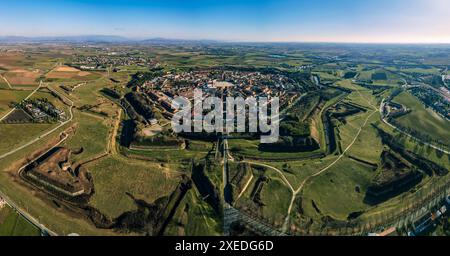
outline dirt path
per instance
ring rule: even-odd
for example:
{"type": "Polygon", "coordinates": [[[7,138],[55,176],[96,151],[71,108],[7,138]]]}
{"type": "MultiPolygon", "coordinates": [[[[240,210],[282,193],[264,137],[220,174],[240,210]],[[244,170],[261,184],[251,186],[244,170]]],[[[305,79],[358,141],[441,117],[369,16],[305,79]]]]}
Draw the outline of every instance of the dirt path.
{"type": "Polygon", "coordinates": [[[113,155],[117,155],[116,140],[121,121],[122,113],[122,109],[119,108],[118,111],[118,116],[116,121],[115,121],[111,137],[109,147],[109,152],[113,155]]]}
{"type": "Polygon", "coordinates": [[[255,165],[268,168],[277,172],[281,176],[284,183],[289,187],[292,192],[296,192],[295,191],[293,187],[288,180],[282,171],[272,166],[266,164],[253,162],[247,161],[243,161],[244,163],[248,163],[252,165],[255,165]]]}
{"type": "Polygon", "coordinates": [[[283,232],[287,231],[291,213],[296,197],[302,190],[307,182],[311,179],[320,175],[328,170],[341,160],[354,144],[357,140],[363,129],[367,124],[372,116],[376,113],[378,112],[378,108],[371,104],[371,102],[367,99],[357,90],[357,91],[361,98],[362,98],[367,101],[368,104],[372,107],[373,107],[373,110],[371,114],[367,116],[364,123],[360,126],[357,133],[352,141],[346,148],[339,156],[337,159],[327,166],[319,171],[311,175],[304,179],[304,180],[300,185],[297,190],[294,191],[291,200],[282,230],[283,232]]]}
{"type": "Polygon", "coordinates": [[[6,78],[7,77],[5,77],[2,75],[0,75],[2,79],[6,82],[10,89],[14,89],[6,78]]]}
{"type": "Polygon", "coordinates": [[[252,173],[249,179],[242,190],[238,196],[234,201],[235,204],[242,196],[250,185],[252,180],[253,180],[254,177],[252,173]]]}

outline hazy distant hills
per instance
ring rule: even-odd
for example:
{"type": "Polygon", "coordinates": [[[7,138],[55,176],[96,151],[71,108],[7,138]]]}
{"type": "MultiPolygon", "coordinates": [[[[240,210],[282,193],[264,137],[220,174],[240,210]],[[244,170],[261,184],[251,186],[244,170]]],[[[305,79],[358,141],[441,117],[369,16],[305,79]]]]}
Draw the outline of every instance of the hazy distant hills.
{"type": "Polygon", "coordinates": [[[63,43],[125,43],[148,44],[165,44],[163,45],[172,44],[178,44],[201,43],[213,43],[219,41],[207,40],[192,40],[174,39],[158,38],[144,39],[146,40],[133,39],[119,36],[97,35],[85,35],[81,36],[65,36],[43,37],[34,37],[12,36],[0,36],[0,43],[63,43]]]}
{"type": "Polygon", "coordinates": [[[0,43],[122,43],[135,41],[124,37],[117,36],[97,35],[85,35],[83,36],[65,36],[43,37],[33,37],[11,36],[0,36],[0,43]]]}

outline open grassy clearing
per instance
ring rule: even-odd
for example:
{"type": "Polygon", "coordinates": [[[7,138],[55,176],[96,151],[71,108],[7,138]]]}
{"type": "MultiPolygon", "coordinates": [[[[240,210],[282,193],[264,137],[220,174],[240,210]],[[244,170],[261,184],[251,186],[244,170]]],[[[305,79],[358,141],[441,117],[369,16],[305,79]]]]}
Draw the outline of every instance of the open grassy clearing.
{"type": "Polygon", "coordinates": [[[282,226],[283,222],[290,203],[290,198],[291,192],[289,188],[285,185],[281,179],[277,177],[271,176],[269,182],[266,186],[261,192],[261,200],[265,204],[262,208],[262,214],[265,218],[269,220],[269,223],[273,223],[277,226],[282,226]]]}
{"type": "Polygon", "coordinates": [[[0,209],[0,236],[39,236],[41,231],[28,222],[11,208],[8,206],[3,207],[5,208],[0,209]]]}
{"type": "Polygon", "coordinates": [[[331,71],[327,72],[323,71],[319,71],[317,72],[313,72],[313,74],[319,75],[321,82],[335,82],[341,79],[337,76],[331,71]]]}
{"type": "Polygon", "coordinates": [[[54,127],[58,124],[0,124],[0,134],[2,139],[0,141],[0,154],[6,153],[11,150],[37,137],[53,127],[54,127]]]}
{"type": "Polygon", "coordinates": [[[345,80],[341,80],[335,83],[336,86],[347,89],[353,90],[357,90],[361,89],[361,87],[354,84],[351,80],[347,79],[345,80]]]}
{"type": "Polygon", "coordinates": [[[403,92],[395,97],[394,101],[401,104],[405,106],[409,109],[411,109],[411,113],[400,117],[396,119],[402,125],[411,129],[418,131],[419,133],[426,134],[433,138],[442,141],[445,145],[450,145],[450,122],[444,119],[437,114],[431,109],[427,108],[415,97],[408,92],[403,92]]]}
{"type": "Polygon", "coordinates": [[[176,149],[160,150],[156,149],[148,150],[131,150],[125,147],[121,147],[121,151],[127,156],[139,158],[143,158],[147,160],[167,162],[175,161],[176,162],[184,161],[192,159],[196,159],[197,160],[205,158],[209,152],[210,149],[212,149],[212,144],[211,142],[209,149],[199,150],[176,149]]]}
{"type": "Polygon", "coordinates": [[[423,68],[417,67],[415,68],[403,68],[399,69],[397,68],[398,71],[406,73],[410,73],[427,74],[434,74],[438,75],[440,71],[439,69],[434,67],[428,68],[423,68]]]}
{"type": "MultiPolygon", "coordinates": [[[[343,150],[349,146],[353,141],[360,128],[360,127],[364,125],[365,121],[371,113],[372,112],[364,112],[366,113],[361,113],[356,115],[350,116],[346,118],[346,124],[341,124],[338,126],[339,134],[339,138],[340,136],[339,142],[341,146],[342,151],[343,150]]],[[[367,128],[369,124],[365,124],[367,125],[363,128],[363,130],[367,128]]]]}
{"type": "Polygon", "coordinates": [[[109,119],[99,117],[90,115],[79,111],[74,109],[74,118],[73,122],[76,122],[78,125],[74,135],[69,138],[65,143],[68,147],[74,149],[83,148],[83,152],[78,155],[74,155],[72,161],[87,160],[94,157],[106,152],[109,138],[108,136],[110,127],[109,119]]]}
{"type": "Polygon", "coordinates": [[[87,82],[87,84],[79,87],[73,92],[69,96],[74,99],[77,106],[81,106],[87,104],[94,105],[99,101],[104,99],[98,91],[105,87],[105,86],[110,84],[110,82],[104,78],[99,78],[99,79],[92,81],[87,82]]]}
{"type": "Polygon", "coordinates": [[[259,171],[254,171],[254,178],[245,192],[239,200],[235,204],[236,208],[246,210],[251,209],[253,215],[258,215],[268,221],[268,222],[278,226],[282,225],[288,208],[289,206],[292,193],[288,187],[282,180],[276,172],[266,169],[264,173],[270,179],[263,187],[260,193],[260,198],[263,205],[259,206],[253,201],[252,193],[255,188],[259,171]]]}
{"type": "Polygon", "coordinates": [[[415,153],[448,169],[450,169],[450,156],[443,153],[434,149],[418,143],[411,138],[406,136],[399,132],[394,130],[389,126],[384,123],[381,122],[376,125],[381,128],[386,132],[390,133],[394,137],[396,142],[403,146],[406,149],[415,153]]]}
{"type": "MultiPolygon", "coordinates": [[[[337,156],[330,156],[325,158],[313,160],[296,161],[282,162],[264,162],[268,165],[278,169],[283,172],[286,178],[296,190],[304,180],[309,176],[317,172],[327,166],[335,160],[337,156]]],[[[274,173],[278,175],[280,174],[274,173]]]]}
{"type": "Polygon", "coordinates": [[[204,201],[196,188],[192,188],[185,196],[179,206],[172,220],[169,224],[164,235],[191,236],[219,236],[223,234],[222,229],[222,218],[215,213],[211,206],[204,201]]]}
{"type": "Polygon", "coordinates": [[[25,98],[31,93],[30,91],[14,90],[0,89],[0,117],[4,117],[2,116],[7,113],[11,108],[10,109],[10,104],[15,102],[16,103],[21,101],[25,98]]]}
{"type": "Polygon", "coordinates": [[[377,99],[372,96],[371,91],[365,90],[360,90],[362,87],[353,84],[354,88],[358,90],[348,95],[344,101],[354,104],[366,109],[366,112],[362,112],[351,116],[346,117],[346,123],[340,123],[337,128],[339,137],[338,141],[341,150],[345,150],[354,140],[353,145],[347,153],[352,156],[372,163],[377,163],[382,150],[382,143],[375,129],[371,125],[372,123],[379,122],[380,117],[377,113],[373,115],[371,114],[376,110],[375,108],[378,104],[377,99]],[[355,137],[359,130],[364,124],[366,120],[371,115],[371,117],[363,128],[358,138],[354,141],[355,137]]]}
{"type": "Polygon", "coordinates": [[[357,158],[374,164],[378,163],[382,150],[383,146],[381,140],[376,130],[370,124],[379,121],[379,115],[374,115],[370,118],[368,123],[363,128],[357,139],[354,142],[355,135],[356,135],[366,119],[372,112],[368,112],[358,117],[348,118],[348,123],[344,125],[339,126],[339,133],[341,149],[344,150],[354,141],[353,145],[347,152],[348,155],[352,156],[357,158]]]}
{"type": "Polygon", "coordinates": [[[117,217],[123,212],[136,209],[134,202],[126,193],[132,194],[135,198],[144,200],[149,203],[154,202],[158,198],[169,195],[175,188],[179,181],[178,177],[180,173],[173,172],[172,168],[178,168],[173,165],[163,167],[156,163],[147,162],[136,160],[128,159],[118,156],[109,156],[98,161],[88,164],[87,167],[92,174],[94,181],[96,192],[92,198],[90,204],[97,208],[103,213],[111,217],[117,217]]]}
{"type": "Polygon", "coordinates": [[[228,140],[229,146],[230,151],[234,154],[245,157],[252,158],[257,158],[260,160],[282,160],[287,159],[291,160],[300,159],[306,158],[312,155],[320,154],[322,151],[319,149],[314,151],[308,152],[273,152],[263,151],[259,150],[259,146],[260,142],[259,140],[232,139],[228,140]]]}
{"type": "MultiPolygon", "coordinates": [[[[347,153],[349,155],[368,162],[375,164],[379,163],[380,156],[382,152],[383,146],[381,139],[378,134],[375,128],[372,127],[369,123],[362,131],[353,145],[347,153]]],[[[369,122],[377,122],[379,117],[378,115],[373,115],[369,121],[369,122]]]]}
{"type": "Polygon", "coordinates": [[[370,207],[363,202],[366,190],[372,179],[376,173],[366,166],[361,164],[346,157],[344,157],[326,172],[310,180],[305,186],[301,196],[303,201],[303,207],[307,216],[317,216],[317,211],[313,206],[311,201],[312,199],[322,215],[328,215],[336,219],[346,220],[349,214],[353,212],[362,211],[370,207]],[[358,186],[361,192],[355,191],[358,186]]]}
{"type": "Polygon", "coordinates": [[[359,86],[352,84],[356,87],[354,88],[359,88],[357,92],[353,92],[347,96],[345,101],[346,101],[357,104],[358,105],[369,110],[372,110],[377,109],[378,103],[377,99],[372,95],[372,91],[363,88],[359,86]]]}

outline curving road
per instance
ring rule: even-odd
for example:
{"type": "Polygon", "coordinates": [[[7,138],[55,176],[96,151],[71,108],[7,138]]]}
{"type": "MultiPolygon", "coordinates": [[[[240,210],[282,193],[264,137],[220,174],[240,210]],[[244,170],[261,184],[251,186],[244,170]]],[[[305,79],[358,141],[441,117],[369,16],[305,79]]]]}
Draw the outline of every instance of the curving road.
{"type": "Polygon", "coordinates": [[[286,232],[288,228],[290,216],[292,211],[296,196],[301,192],[304,186],[310,179],[318,176],[325,172],[341,160],[354,144],[357,140],[363,129],[367,124],[370,119],[374,114],[378,112],[378,110],[368,99],[363,96],[359,90],[356,90],[360,96],[361,97],[374,109],[372,113],[371,114],[367,116],[364,123],[360,126],[357,133],[352,141],[338,157],[337,159],[327,166],[316,173],[313,174],[305,178],[303,182],[300,185],[297,190],[294,191],[293,194],[283,226],[282,231],[286,232]]]}
{"type": "Polygon", "coordinates": [[[385,99],[383,99],[380,105],[379,111],[381,116],[381,120],[387,125],[406,136],[415,140],[424,145],[432,148],[441,152],[445,154],[450,155],[450,151],[434,145],[424,141],[404,131],[400,129],[394,125],[388,122],[384,116],[383,115],[383,110],[385,102],[384,103],[385,99]]]}
{"type": "MultiPolygon", "coordinates": [[[[42,85],[42,81],[40,81],[39,86],[34,90],[24,99],[22,100],[27,100],[33,95],[40,89],[42,85]]],[[[12,109],[1,118],[0,117],[0,122],[2,121],[13,112],[16,108],[14,108],[12,109]]]]}
{"type": "MultiPolygon", "coordinates": [[[[0,156],[0,160],[1,160],[29,146],[39,141],[58,130],[58,129],[62,127],[73,120],[73,109],[74,105],[73,101],[58,92],[54,90],[58,95],[64,98],[69,101],[71,105],[69,109],[70,117],[67,121],[61,122],[58,126],[34,139],[0,156]]],[[[5,199],[6,202],[28,221],[37,227],[42,231],[47,234],[51,235],[56,236],[57,234],[46,227],[24,210],[22,209],[5,195],[4,193],[0,191],[0,196],[5,199]]],[[[42,85],[42,81],[41,81],[38,88],[31,93],[26,99],[32,96],[42,85]]],[[[65,138],[60,141],[56,146],[62,143],[67,137],[66,134],[65,138]]],[[[26,165],[19,169],[19,174],[24,169],[26,165]]]]}
{"type": "MultiPolygon", "coordinates": [[[[39,141],[58,130],[60,128],[73,120],[73,111],[74,103],[68,98],[64,96],[61,97],[63,97],[69,101],[71,105],[69,109],[70,117],[69,119],[63,122],[60,122],[60,124],[54,128],[41,135],[26,143],[2,155],[0,155],[0,160],[1,160],[25,148],[39,141]]],[[[59,94],[61,96],[55,89],[54,92],[59,94]]],[[[30,94],[26,99],[32,96],[30,94]]],[[[39,86],[38,90],[41,87],[39,86]]]]}

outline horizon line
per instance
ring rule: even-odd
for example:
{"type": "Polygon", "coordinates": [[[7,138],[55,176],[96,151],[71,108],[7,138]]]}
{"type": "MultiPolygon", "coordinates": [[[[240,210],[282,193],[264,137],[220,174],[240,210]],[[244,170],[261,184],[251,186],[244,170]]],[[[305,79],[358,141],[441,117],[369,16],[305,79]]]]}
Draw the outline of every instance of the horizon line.
{"type": "Polygon", "coordinates": [[[80,34],[78,35],[44,35],[40,36],[36,35],[31,36],[17,35],[0,35],[0,39],[3,38],[13,38],[36,39],[40,38],[43,39],[59,38],[94,37],[115,37],[120,38],[126,40],[137,42],[149,40],[155,40],[159,39],[161,40],[184,41],[211,41],[221,43],[266,43],[280,44],[299,43],[299,44],[304,43],[318,44],[322,43],[327,44],[381,44],[404,45],[446,45],[450,44],[450,41],[446,42],[442,42],[434,41],[436,42],[412,41],[409,42],[395,41],[344,41],[306,40],[292,41],[288,40],[284,41],[280,40],[243,40],[235,39],[237,40],[217,39],[209,39],[205,38],[199,39],[177,37],[173,38],[169,37],[154,36],[144,37],[139,37],[119,35],[109,34],[80,34]]]}

